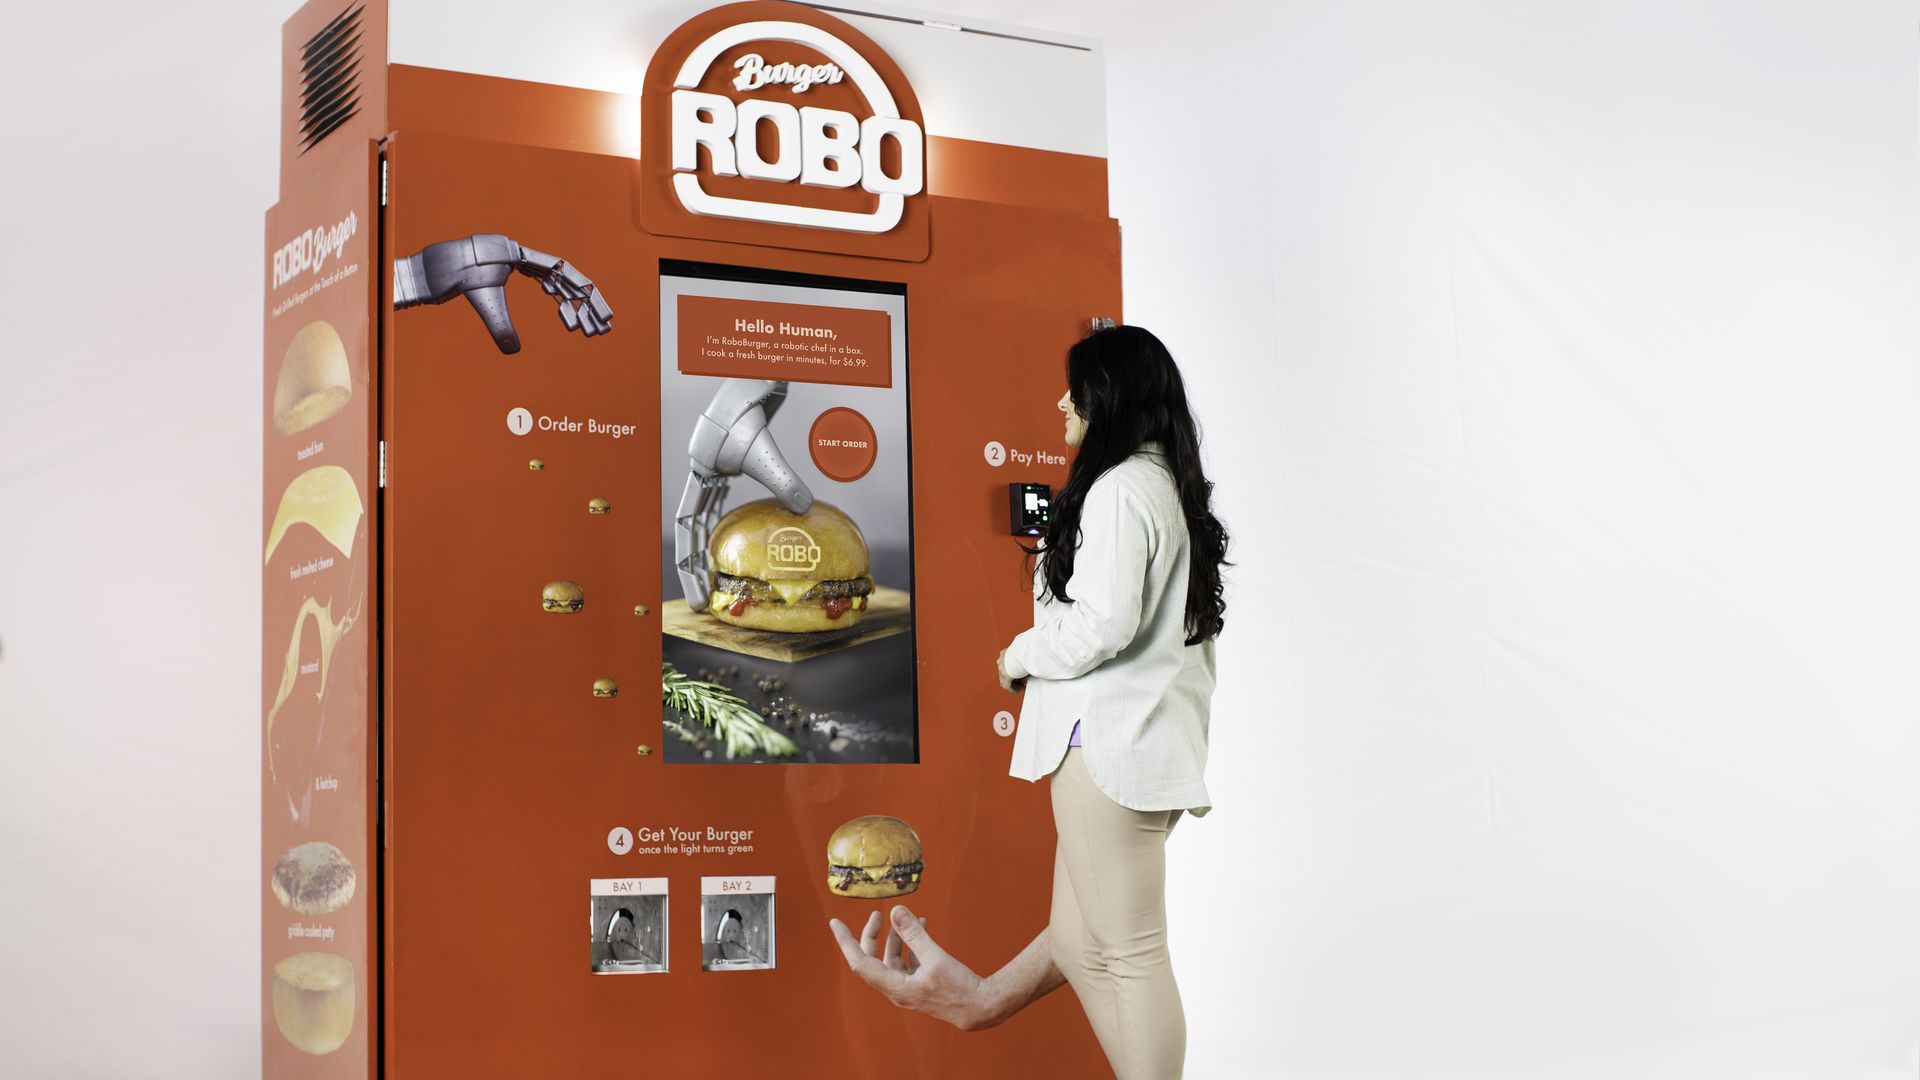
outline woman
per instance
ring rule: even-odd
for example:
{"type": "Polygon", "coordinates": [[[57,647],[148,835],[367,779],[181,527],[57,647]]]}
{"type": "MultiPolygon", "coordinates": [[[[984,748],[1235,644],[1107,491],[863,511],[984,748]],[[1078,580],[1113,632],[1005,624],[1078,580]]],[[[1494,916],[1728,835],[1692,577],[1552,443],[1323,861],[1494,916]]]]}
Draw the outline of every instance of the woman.
{"type": "Polygon", "coordinates": [[[1214,684],[1214,641],[1225,621],[1222,579],[1227,533],[1209,508],[1211,488],[1200,467],[1198,439],[1178,369],[1163,344],[1144,328],[1120,326],[1094,332],[1068,351],[1068,391],[1060,400],[1067,444],[1078,450],[1040,545],[1027,551],[1034,566],[1035,626],[1015,637],[997,659],[1001,686],[1025,693],[1010,774],[1032,781],[1048,776],[1057,836],[1050,924],[1018,958],[984,980],[944,953],[905,907],[895,907],[884,959],[875,955],[880,916],[874,912],[858,945],[836,920],[834,930],[852,967],[896,1002],[970,1028],[994,1025],[1065,981],[1072,985],[1119,1080],[1180,1076],[1185,1046],[1184,1016],[1167,952],[1164,895],[1166,838],[1183,811],[1203,816],[1211,807],[1204,783],[1209,701],[1214,684]]]}

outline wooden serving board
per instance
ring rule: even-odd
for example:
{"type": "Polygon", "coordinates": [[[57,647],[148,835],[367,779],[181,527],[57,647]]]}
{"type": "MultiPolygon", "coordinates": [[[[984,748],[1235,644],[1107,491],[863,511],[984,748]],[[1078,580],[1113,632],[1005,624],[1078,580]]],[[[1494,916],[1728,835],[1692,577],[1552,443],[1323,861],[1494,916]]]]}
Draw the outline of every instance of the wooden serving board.
{"type": "Polygon", "coordinates": [[[912,626],[911,595],[906,591],[880,586],[869,597],[869,608],[859,623],[847,629],[796,633],[771,632],[732,625],[703,612],[692,612],[684,598],[667,602],[662,608],[663,626],[667,634],[725,650],[783,662],[800,661],[911,630],[912,626]]]}

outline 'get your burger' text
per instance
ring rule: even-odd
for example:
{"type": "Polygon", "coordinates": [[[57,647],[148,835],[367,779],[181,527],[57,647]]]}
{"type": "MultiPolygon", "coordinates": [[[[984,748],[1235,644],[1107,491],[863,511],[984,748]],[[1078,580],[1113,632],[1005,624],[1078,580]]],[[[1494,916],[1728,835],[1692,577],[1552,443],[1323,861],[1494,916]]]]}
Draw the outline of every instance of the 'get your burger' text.
{"type": "Polygon", "coordinates": [[[643,826],[635,830],[635,838],[639,841],[656,842],[667,840],[682,842],[710,841],[741,842],[751,840],[753,833],[752,828],[738,829],[724,829],[708,826],[703,829],[685,829],[677,827],[653,828],[643,826]]]}

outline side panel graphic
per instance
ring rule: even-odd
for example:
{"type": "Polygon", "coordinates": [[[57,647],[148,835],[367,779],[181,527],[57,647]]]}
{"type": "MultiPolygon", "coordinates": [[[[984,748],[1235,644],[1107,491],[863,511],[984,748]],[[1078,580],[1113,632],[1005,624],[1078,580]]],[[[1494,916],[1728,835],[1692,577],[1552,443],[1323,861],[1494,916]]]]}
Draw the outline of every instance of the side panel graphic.
{"type": "Polygon", "coordinates": [[[377,160],[371,143],[340,144],[333,159],[267,214],[266,300],[263,367],[262,631],[260,728],[262,757],[261,978],[263,1074],[277,1078],[347,1078],[373,1075],[373,910],[377,856],[373,833],[371,680],[373,676],[376,488],[372,312],[377,292],[377,160]]]}

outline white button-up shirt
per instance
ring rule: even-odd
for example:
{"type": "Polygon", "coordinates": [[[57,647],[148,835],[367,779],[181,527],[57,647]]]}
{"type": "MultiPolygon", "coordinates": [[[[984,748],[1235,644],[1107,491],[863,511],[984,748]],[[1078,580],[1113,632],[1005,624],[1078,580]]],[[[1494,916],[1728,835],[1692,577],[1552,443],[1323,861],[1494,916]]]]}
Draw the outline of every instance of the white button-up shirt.
{"type": "Polygon", "coordinates": [[[1083,759],[1095,784],[1118,804],[1139,810],[1183,809],[1198,817],[1212,808],[1204,784],[1210,699],[1216,681],[1214,640],[1188,646],[1184,624],[1191,546],[1184,512],[1160,443],[1152,441],[1093,481],[1081,511],[1081,540],[1066,591],[1073,603],[1057,602],[1048,591],[1035,559],[1034,627],[1016,636],[1006,649],[1004,663],[1012,678],[1027,678],[1009,772],[1033,782],[1052,773],[1064,757],[1073,725],[1080,722],[1083,759]]]}

